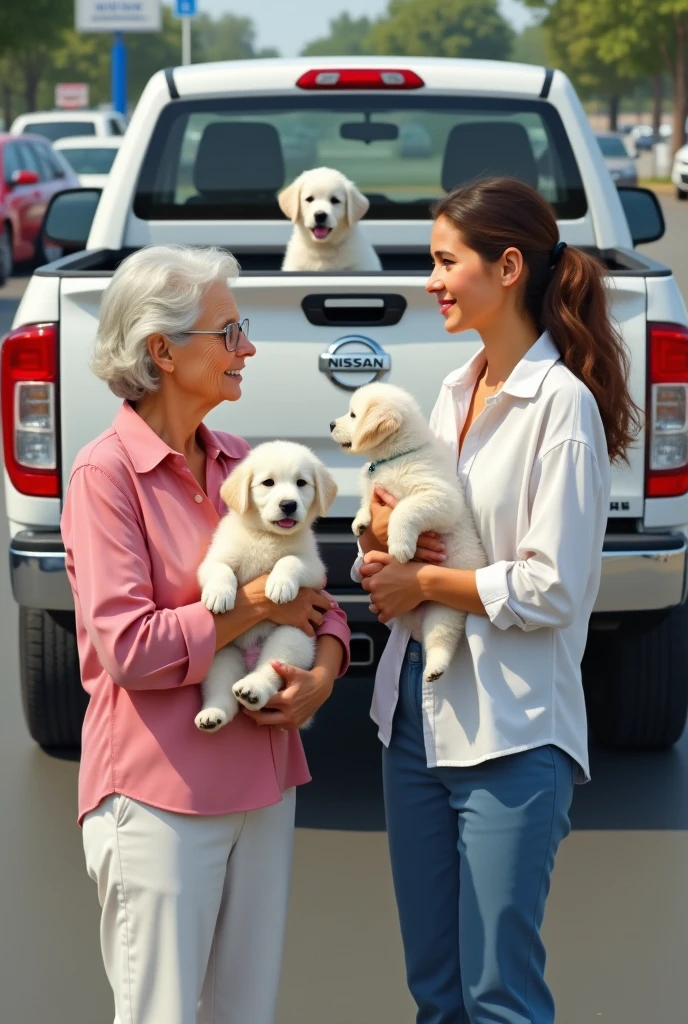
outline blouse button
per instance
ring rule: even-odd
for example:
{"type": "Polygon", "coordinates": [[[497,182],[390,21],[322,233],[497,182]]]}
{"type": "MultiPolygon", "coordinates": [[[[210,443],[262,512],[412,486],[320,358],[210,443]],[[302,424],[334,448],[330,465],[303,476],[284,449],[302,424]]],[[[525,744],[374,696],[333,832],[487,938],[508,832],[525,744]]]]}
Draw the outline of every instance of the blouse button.
{"type": "Polygon", "coordinates": [[[198,494],[196,494],[194,498],[194,499],[197,503],[201,503],[203,500],[203,499],[202,495],[198,494]]]}

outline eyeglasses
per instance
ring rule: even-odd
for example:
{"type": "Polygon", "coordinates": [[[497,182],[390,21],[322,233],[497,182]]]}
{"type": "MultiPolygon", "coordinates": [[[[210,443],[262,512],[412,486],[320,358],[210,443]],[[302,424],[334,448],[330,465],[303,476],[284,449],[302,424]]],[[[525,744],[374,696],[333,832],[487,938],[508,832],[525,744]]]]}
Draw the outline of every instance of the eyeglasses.
{"type": "Polygon", "coordinates": [[[239,322],[233,322],[227,325],[224,329],[215,331],[187,331],[181,332],[185,335],[223,335],[225,346],[228,352],[233,352],[237,349],[241,335],[248,339],[249,323],[249,319],[246,318],[239,322]]]}

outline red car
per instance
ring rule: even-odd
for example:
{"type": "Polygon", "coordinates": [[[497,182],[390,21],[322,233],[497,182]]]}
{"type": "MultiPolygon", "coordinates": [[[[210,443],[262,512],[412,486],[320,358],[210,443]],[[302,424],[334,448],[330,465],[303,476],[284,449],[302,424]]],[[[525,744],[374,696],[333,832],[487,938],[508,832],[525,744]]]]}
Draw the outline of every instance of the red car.
{"type": "Polygon", "coordinates": [[[46,260],[40,241],[40,233],[44,214],[49,201],[55,193],[79,186],[77,175],[63,157],[55,151],[49,141],[38,135],[13,135],[0,132],[0,283],[10,276],[14,263],[21,261],[46,260]]]}

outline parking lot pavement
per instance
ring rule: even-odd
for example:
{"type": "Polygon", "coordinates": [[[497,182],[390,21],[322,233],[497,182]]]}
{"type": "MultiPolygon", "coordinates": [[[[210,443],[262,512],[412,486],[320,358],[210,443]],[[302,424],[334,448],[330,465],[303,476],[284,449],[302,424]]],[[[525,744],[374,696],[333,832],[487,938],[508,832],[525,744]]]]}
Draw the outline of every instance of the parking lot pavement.
{"type": "MultiPolygon", "coordinates": [[[[685,1019],[685,952],[688,947],[688,733],[673,751],[651,755],[592,753],[594,783],[578,790],[573,807],[573,832],[560,851],[545,927],[550,951],[548,973],[558,1004],[557,1024],[677,1024],[685,1019]]],[[[300,791],[294,879],[278,1024],[413,1024],[413,1009],[406,991],[386,850],[379,773],[379,750],[367,712],[371,684],[344,680],[306,739],[315,782],[300,791]]],[[[100,961],[96,893],[84,870],[75,806],[77,765],[48,758],[33,746],[23,724],[18,682],[17,616],[5,570],[0,578],[2,674],[0,699],[0,1022],[7,1024],[107,1024],[112,1020],[110,997],[100,961]]],[[[684,263],[688,207],[666,199],[668,236],[646,251],[673,266],[684,294],[688,297],[688,272],[684,263]]],[[[8,328],[16,298],[0,289],[0,332],[8,328]]],[[[6,523],[0,517],[0,546],[7,547],[6,523]]]]}

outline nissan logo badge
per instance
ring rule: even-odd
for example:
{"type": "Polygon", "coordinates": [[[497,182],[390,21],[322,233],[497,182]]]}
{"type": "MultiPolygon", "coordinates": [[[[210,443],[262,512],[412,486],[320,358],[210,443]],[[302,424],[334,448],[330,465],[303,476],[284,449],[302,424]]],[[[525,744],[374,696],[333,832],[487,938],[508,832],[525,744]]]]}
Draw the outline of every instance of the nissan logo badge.
{"type": "Polygon", "coordinates": [[[369,338],[359,335],[349,335],[339,339],[332,344],[326,353],[321,354],[319,358],[319,369],[329,377],[335,385],[343,389],[353,391],[366,384],[380,380],[383,375],[391,369],[391,356],[376,342],[369,338]]]}

